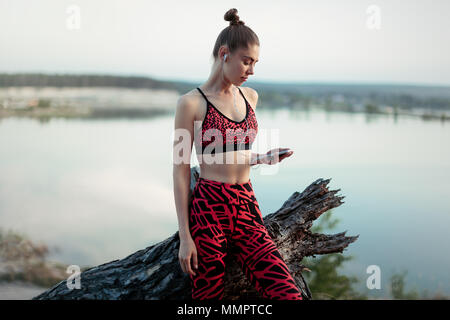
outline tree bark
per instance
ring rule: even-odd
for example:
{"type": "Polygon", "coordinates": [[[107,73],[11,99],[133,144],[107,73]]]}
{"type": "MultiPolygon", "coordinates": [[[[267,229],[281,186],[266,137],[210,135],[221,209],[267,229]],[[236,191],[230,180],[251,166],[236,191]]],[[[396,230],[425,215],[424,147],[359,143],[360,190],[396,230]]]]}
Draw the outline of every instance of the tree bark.
{"type": "MultiPolygon", "coordinates": [[[[80,273],[81,289],[69,289],[66,279],[32,299],[112,299],[191,300],[190,280],[188,274],[183,273],[178,260],[179,239],[178,232],[165,240],[134,253],[122,259],[113,261],[90,268],[80,273]]],[[[337,190],[328,190],[327,186],[331,179],[326,180],[319,178],[308,186],[302,193],[294,192],[276,212],[264,216],[264,223],[293,276],[305,299],[312,299],[311,293],[305,280],[302,275],[302,271],[311,271],[301,264],[302,257],[341,252],[351,243],[357,240],[358,236],[345,236],[345,232],[329,235],[313,233],[310,230],[315,220],[330,209],[340,206],[344,197],[336,196],[337,190]]],[[[235,261],[229,255],[226,260],[227,266],[225,285],[224,299],[261,299],[257,291],[249,282],[235,261]]],[[[199,175],[199,168],[191,168],[191,174],[190,197],[199,175]]]]}

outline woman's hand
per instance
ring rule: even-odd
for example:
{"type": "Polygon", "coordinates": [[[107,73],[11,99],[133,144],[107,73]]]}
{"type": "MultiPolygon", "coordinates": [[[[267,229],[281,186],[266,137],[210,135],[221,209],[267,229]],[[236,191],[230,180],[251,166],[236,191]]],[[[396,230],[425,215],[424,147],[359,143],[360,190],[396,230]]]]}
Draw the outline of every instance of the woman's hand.
{"type": "Polygon", "coordinates": [[[291,155],[295,152],[289,149],[291,148],[275,148],[270,150],[264,155],[265,154],[263,154],[258,161],[258,163],[272,165],[277,163],[280,162],[286,158],[291,156],[291,155]],[[282,151],[289,151],[280,155],[279,153],[282,151]]]}
{"type": "Polygon", "coordinates": [[[188,273],[193,276],[196,275],[193,269],[198,269],[197,252],[196,246],[194,241],[193,241],[192,237],[188,237],[180,240],[179,257],[180,264],[183,272],[188,273]],[[193,261],[191,265],[191,257],[193,261]]]}

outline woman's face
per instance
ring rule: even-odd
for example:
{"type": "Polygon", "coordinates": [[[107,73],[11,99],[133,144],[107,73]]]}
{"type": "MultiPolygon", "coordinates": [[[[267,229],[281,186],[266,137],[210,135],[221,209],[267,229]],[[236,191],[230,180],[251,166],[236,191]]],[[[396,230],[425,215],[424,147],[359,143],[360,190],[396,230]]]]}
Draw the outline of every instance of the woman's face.
{"type": "Polygon", "coordinates": [[[253,45],[246,48],[240,48],[234,53],[230,56],[227,55],[227,60],[224,65],[225,74],[230,81],[235,85],[239,86],[246,82],[250,76],[254,74],[255,65],[258,61],[259,55],[259,45],[253,45]]]}

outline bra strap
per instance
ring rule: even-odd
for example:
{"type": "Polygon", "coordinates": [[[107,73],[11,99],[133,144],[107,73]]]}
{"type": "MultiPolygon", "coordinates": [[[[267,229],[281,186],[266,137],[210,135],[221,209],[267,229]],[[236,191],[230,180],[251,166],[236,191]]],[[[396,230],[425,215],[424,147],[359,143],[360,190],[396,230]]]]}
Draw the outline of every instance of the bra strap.
{"type": "Polygon", "coordinates": [[[197,88],[203,96],[208,103],[210,103],[206,96],[198,86],[197,88]]]}
{"type": "Polygon", "coordinates": [[[237,87],[239,91],[243,97],[246,103],[249,104],[247,100],[239,87],[237,87]]]}

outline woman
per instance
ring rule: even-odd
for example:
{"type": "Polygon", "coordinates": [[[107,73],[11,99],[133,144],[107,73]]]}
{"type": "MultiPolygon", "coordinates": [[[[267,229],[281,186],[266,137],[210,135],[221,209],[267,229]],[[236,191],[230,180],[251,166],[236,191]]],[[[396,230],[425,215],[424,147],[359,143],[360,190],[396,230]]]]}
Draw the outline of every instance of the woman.
{"type": "MultiPolygon", "coordinates": [[[[255,33],[240,20],[236,9],[230,9],[225,15],[225,20],[231,24],[219,34],[213,52],[214,62],[211,74],[204,84],[180,97],[177,107],[175,119],[175,130],[183,135],[183,161],[174,158],[173,176],[174,180],[174,193],[178,218],[180,242],[179,259],[183,272],[189,273],[192,287],[192,299],[222,299],[224,291],[225,257],[228,253],[235,257],[246,276],[262,296],[267,299],[302,300],[301,292],[296,285],[286,265],[265,228],[260,210],[249,178],[250,166],[256,164],[274,164],[293,154],[288,148],[276,148],[267,152],[267,157],[251,153],[251,145],[255,139],[258,128],[254,109],[257,103],[258,96],[255,90],[247,87],[238,87],[252,74],[259,55],[259,40],[255,33]],[[200,164],[200,174],[190,200],[190,160],[193,141],[200,164]]],[[[179,156],[179,144],[174,142],[174,156],[179,156]]]]}

